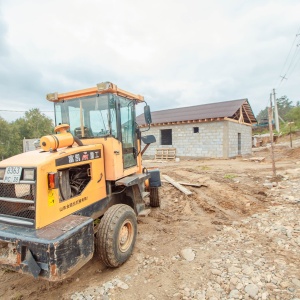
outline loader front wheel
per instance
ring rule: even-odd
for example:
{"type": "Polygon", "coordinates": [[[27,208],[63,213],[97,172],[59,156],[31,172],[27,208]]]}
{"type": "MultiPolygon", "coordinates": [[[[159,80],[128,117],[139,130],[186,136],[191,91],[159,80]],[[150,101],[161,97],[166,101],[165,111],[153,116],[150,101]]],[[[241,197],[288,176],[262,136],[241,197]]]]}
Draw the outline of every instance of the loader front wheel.
{"type": "Polygon", "coordinates": [[[136,239],[137,229],[137,221],[135,213],[132,208],[124,204],[117,204],[110,207],[101,219],[99,228],[95,236],[95,248],[96,252],[105,265],[112,267],[117,267],[127,261],[133,250],[136,239]]]}

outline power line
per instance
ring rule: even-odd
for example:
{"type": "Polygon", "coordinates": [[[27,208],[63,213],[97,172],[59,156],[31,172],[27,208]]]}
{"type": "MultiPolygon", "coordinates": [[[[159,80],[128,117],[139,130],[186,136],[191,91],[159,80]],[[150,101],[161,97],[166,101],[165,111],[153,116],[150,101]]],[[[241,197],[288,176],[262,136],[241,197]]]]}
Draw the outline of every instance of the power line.
{"type": "Polygon", "coordinates": [[[300,60],[300,56],[299,56],[297,61],[295,63],[290,73],[289,78],[290,78],[293,72],[298,64],[300,60]]]}
{"type": "MultiPolygon", "coordinates": [[[[0,109],[0,111],[7,112],[19,112],[17,113],[22,112],[20,113],[28,112],[28,110],[24,111],[26,110],[22,111],[16,110],[4,110],[0,109]]],[[[53,110],[51,111],[39,111],[42,112],[53,112],[53,110]]]]}
{"type": "MultiPolygon", "coordinates": [[[[296,49],[295,50],[292,58],[290,61],[289,67],[288,68],[284,75],[283,72],[288,62],[293,48],[297,39],[300,35],[300,27],[299,27],[296,34],[289,51],[287,56],[281,69],[279,77],[280,78],[278,84],[275,82],[274,86],[277,86],[276,90],[277,89],[278,89],[281,84],[283,80],[287,80],[288,78],[286,77],[289,71],[296,56],[298,55],[299,51],[297,52],[299,44],[298,44],[296,49]]],[[[297,60],[295,64],[294,64],[290,74],[291,75],[294,70],[300,59],[298,60],[297,60]]],[[[268,107],[268,104],[269,100],[267,100],[267,104],[266,107],[268,107]]]]}
{"type": "MultiPolygon", "coordinates": [[[[300,27],[299,27],[296,34],[289,51],[284,63],[281,69],[280,74],[281,79],[280,80],[278,84],[277,83],[277,88],[279,87],[284,79],[287,79],[287,77],[286,77],[290,68],[297,53],[298,48],[295,49],[295,50],[287,70],[284,74],[282,77],[282,75],[287,63],[288,63],[291,53],[296,41],[300,34],[300,27]]],[[[296,46],[298,47],[298,45],[296,46]]]]}
{"type": "Polygon", "coordinates": [[[287,62],[293,47],[299,34],[298,33],[300,29],[300,26],[299,28],[296,35],[295,36],[294,40],[292,44],[288,54],[286,58],[284,63],[280,72],[281,75],[287,62]]]}
{"type": "Polygon", "coordinates": [[[290,76],[289,72],[292,66],[294,67],[295,66],[295,62],[294,64],[295,61],[297,65],[298,60],[296,60],[297,57],[299,53],[299,45],[298,43],[297,48],[295,48],[295,50],[289,65],[286,71],[284,76],[281,76],[282,78],[278,86],[278,88],[283,81],[283,79],[284,79],[288,80],[286,79],[290,78],[290,76]],[[288,77],[288,78],[286,77],[287,75],[288,77]]]}

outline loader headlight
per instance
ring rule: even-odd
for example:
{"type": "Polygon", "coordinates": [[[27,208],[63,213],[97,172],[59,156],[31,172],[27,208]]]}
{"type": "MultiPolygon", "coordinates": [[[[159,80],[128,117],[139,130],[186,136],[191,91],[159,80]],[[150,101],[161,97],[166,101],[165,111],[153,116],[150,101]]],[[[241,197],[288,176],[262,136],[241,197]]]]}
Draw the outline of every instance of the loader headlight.
{"type": "Polygon", "coordinates": [[[58,99],[58,93],[56,92],[52,93],[50,93],[46,95],[46,99],[49,101],[57,101],[58,99]]]}
{"type": "Polygon", "coordinates": [[[24,169],[23,178],[23,180],[34,181],[35,177],[35,170],[33,169],[24,169]]]}
{"type": "Polygon", "coordinates": [[[0,168],[0,180],[3,180],[5,173],[5,168],[0,168]]]}
{"type": "Polygon", "coordinates": [[[106,90],[110,88],[112,88],[112,84],[109,82],[101,82],[103,83],[98,83],[97,86],[98,91],[100,92],[106,90]]]}

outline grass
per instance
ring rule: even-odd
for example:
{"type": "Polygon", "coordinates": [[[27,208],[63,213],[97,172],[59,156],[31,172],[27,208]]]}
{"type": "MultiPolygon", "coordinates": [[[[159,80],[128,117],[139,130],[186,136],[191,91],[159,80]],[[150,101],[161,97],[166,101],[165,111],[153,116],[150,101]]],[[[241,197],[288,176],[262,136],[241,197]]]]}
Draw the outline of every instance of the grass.
{"type": "Polygon", "coordinates": [[[210,170],[211,168],[207,166],[201,166],[201,168],[200,166],[201,170],[210,170]]]}
{"type": "Polygon", "coordinates": [[[23,295],[19,293],[18,293],[10,299],[15,300],[22,300],[23,299],[23,295]]]}
{"type": "Polygon", "coordinates": [[[238,176],[234,174],[226,174],[225,173],[224,178],[228,179],[232,179],[238,176]]]}
{"type": "MultiPolygon", "coordinates": [[[[284,123],[280,122],[280,132],[278,133],[274,127],[273,125],[273,134],[282,136],[289,135],[291,130],[291,132],[293,134],[300,130],[300,123],[296,122],[290,126],[288,123],[289,122],[284,123]]],[[[259,134],[257,135],[268,134],[269,132],[269,128],[257,128],[253,127],[252,130],[253,130],[252,134],[254,135],[259,134]]]]}
{"type": "Polygon", "coordinates": [[[0,269],[5,273],[15,273],[15,271],[9,269],[3,268],[0,269]]]}
{"type": "MultiPolygon", "coordinates": [[[[292,135],[293,134],[300,130],[300,129],[299,125],[296,124],[288,125],[288,123],[284,124],[282,122],[280,125],[280,133],[282,136],[289,135],[291,131],[292,135]]],[[[279,133],[275,130],[274,129],[274,133],[278,134],[279,133]]]]}

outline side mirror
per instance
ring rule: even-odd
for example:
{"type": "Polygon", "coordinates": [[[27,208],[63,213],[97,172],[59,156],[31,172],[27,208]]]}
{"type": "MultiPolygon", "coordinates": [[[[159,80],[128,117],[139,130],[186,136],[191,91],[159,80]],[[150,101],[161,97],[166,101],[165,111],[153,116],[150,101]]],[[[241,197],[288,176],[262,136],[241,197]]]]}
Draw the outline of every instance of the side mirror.
{"type": "Polygon", "coordinates": [[[148,144],[155,143],[156,141],[156,139],[154,135],[149,135],[141,137],[141,141],[142,140],[144,144],[148,144]]]}
{"type": "Polygon", "coordinates": [[[146,124],[151,124],[152,122],[150,107],[151,106],[146,105],[144,108],[144,115],[146,124]]]}

